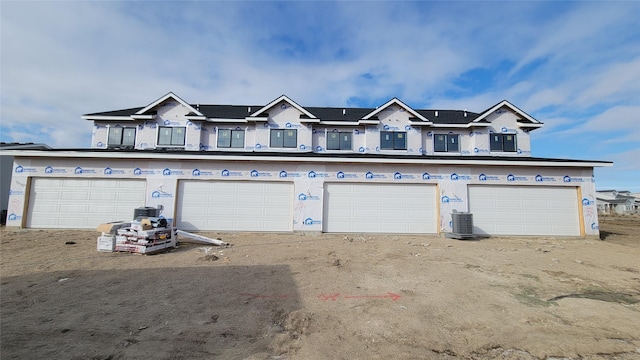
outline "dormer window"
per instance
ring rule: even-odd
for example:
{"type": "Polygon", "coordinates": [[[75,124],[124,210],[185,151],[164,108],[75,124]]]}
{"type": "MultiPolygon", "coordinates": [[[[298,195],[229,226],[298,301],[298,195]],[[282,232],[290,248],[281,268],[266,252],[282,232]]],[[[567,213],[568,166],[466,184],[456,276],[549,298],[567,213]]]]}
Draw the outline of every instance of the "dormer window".
{"type": "Polygon", "coordinates": [[[272,129],[270,135],[270,148],[297,148],[297,129],[272,129]]]}
{"type": "Polygon", "coordinates": [[[186,127],[159,127],[158,140],[157,146],[184,146],[185,144],[186,127]]]}
{"type": "Polygon", "coordinates": [[[245,131],[241,130],[219,129],[218,134],[217,147],[222,148],[244,148],[244,141],[245,131]]]}
{"type": "Polygon", "coordinates": [[[490,151],[494,152],[517,152],[516,138],[516,134],[510,134],[490,133],[490,151]]]}
{"type": "Polygon", "coordinates": [[[107,143],[108,146],[135,146],[135,140],[136,128],[129,128],[116,126],[109,128],[107,143]]]}
{"type": "Polygon", "coordinates": [[[455,134],[434,134],[434,152],[459,152],[459,135],[455,134]]]}
{"type": "Polygon", "coordinates": [[[380,131],[380,150],[407,150],[406,136],[407,132],[380,131]]]}
{"type": "Polygon", "coordinates": [[[328,132],[327,135],[327,141],[326,146],[327,150],[352,150],[352,132],[328,132]]]}

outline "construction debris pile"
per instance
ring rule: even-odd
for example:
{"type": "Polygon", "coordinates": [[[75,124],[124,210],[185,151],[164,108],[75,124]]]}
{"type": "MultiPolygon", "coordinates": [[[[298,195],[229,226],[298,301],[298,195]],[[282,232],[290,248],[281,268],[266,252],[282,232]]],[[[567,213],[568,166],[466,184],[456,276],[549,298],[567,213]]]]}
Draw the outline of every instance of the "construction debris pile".
{"type": "Polygon", "coordinates": [[[177,239],[178,235],[192,241],[219,246],[230,246],[230,244],[219,239],[213,239],[200,235],[191,233],[173,228],[171,224],[165,218],[158,216],[161,209],[157,209],[149,207],[134,209],[134,221],[122,221],[106,223],[99,225],[96,230],[103,234],[97,238],[97,250],[103,252],[126,252],[146,254],[152,254],[168,250],[166,249],[176,247],[177,239]]]}
{"type": "Polygon", "coordinates": [[[168,223],[166,219],[158,217],[143,217],[141,216],[130,222],[118,222],[102,224],[96,229],[102,232],[102,236],[98,237],[98,251],[107,251],[111,252],[115,251],[148,254],[157,253],[176,246],[175,236],[172,236],[173,229],[168,223]]]}

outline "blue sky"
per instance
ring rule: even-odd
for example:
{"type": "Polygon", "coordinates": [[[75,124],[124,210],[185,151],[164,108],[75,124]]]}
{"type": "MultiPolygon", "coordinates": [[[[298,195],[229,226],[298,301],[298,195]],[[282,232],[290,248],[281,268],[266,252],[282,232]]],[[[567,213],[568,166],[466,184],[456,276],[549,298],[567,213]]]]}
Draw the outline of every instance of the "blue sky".
{"type": "Polygon", "coordinates": [[[640,191],[640,1],[611,2],[501,1],[394,2],[378,1],[321,2],[217,1],[172,2],[150,1],[5,1],[0,2],[1,50],[0,76],[1,86],[0,140],[4,142],[37,142],[60,148],[90,147],[91,123],[80,118],[82,114],[147,105],[171,90],[190,103],[231,104],[265,104],[283,94],[304,106],[379,106],[394,96],[416,109],[465,109],[479,113],[505,98],[546,125],[532,133],[532,156],[543,157],[614,161],[614,167],[596,169],[596,187],[640,191]]]}

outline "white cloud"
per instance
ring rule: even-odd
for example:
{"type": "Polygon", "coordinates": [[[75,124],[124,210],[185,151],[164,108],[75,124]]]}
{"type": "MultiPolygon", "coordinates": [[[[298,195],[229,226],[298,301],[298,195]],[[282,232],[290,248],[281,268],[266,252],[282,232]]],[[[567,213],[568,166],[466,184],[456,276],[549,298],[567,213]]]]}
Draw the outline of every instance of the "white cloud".
{"type": "Polygon", "coordinates": [[[87,147],[91,133],[90,123],[79,118],[83,114],[145,105],[170,91],[192,103],[264,104],[284,93],[305,106],[375,106],[395,96],[415,107],[465,109],[479,113],[505,98],[546,125],[532,134],[555,153],[570,157],[581,148],[580,157],[605,158],[613,153],[606,141],[621,141],[628,146],[640,137],[636,126],[640,100],[640,29],[636,26],[639,2],[264,2],[11,2],[1,2],[1,29],[2,141],[45,142],[58,147],[87,147]],[[598,141],[598,146],[583,147],[583,141],[598,141]],[[617,128],[620,132],[602,130],[617,128]]]}

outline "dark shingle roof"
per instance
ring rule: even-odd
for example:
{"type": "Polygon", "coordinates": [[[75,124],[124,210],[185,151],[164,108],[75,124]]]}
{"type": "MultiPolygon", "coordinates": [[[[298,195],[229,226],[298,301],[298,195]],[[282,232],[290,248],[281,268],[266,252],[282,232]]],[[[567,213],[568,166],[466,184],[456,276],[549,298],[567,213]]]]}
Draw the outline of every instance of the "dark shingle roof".
{"type": "Polygon", "coordinates": [[[89,114],[85,114],[85,116],[129,116],[134,114],[140,110],[144,108],[142,107],[136,107],[138,108],[133,108],[118,110],[102,112],[93,113],[89,114]]]}
{"type": "MultiPolygon", "coordinates": [[[[354,122],[360,120],[368,114],[376,110],[376,108],[331,107],[305,107],[303,108],[322,121],[337,121],[354,122]]],[[[262,108],[262,105],[219,105],[191,104],[192,107],[200,112],[207,118],[230,119],[243,119],[262,108]]],[[[430,121],[437,124],[466,124],[471,122],[479,116],[479,114],[460,110],[415,110],[418,113],[426,118],[430,121]],[[438,117],[434,114],[438,111],[438,117]]],[[[87,114],[84,116],[130,116],[144,108],[141,107],[110,111],[87,114]]]]}

